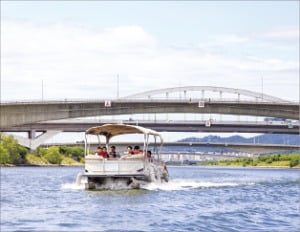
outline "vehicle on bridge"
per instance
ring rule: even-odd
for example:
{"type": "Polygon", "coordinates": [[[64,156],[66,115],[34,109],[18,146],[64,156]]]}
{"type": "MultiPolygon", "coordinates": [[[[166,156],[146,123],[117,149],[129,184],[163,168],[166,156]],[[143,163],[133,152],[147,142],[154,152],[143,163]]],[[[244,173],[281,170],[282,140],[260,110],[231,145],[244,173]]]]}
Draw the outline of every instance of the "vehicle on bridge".
{"type": "Polygon", "coordinates": [[[100,126],[91,128],[86,131],[85,136],[85,169],[84,173],[79,173],[76,180],[77,184],[84,184],[86,189],[92,189],[96,190],[111,189],[136,188],[140,188],[141,184],[149,182],[159,181],[164,182],[168,182],[168,172],[165,163],[160,159],[159,152],[163,142],[161,135],[156,131],[138,126],[122,124],[107,124],[100,126]],[[107,150],[108,151],[110,139],[116,135],[142,134],[144,138],[143,149],[134,154],[131,153],[114,157],[100,156],[89,152],[91,137],[97,137],[99,145],[101,147],[100,136],[104,136],[107,150]],[[154,139],[152,154],[147,153],[150,147],[150,137],[154,139]],[[160,140],[160,144],[158,144],[158,139],[160,140]]]}

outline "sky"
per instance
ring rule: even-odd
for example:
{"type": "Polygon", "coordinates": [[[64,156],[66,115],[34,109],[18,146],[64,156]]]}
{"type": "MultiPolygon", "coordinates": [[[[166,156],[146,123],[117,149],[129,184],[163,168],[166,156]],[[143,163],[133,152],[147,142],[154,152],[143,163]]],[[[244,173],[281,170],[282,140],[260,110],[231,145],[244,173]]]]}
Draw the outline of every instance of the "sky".
{"type": "Polygon", "coordinates": [[[264,93],[291,100],[299,100],[299,1],[235,1],[231,2],[219,1],[173,1],[140,2],[132,1],[118,2],[88,1],[1,1],[1,97],[3,101],[16,100],[39,100],[42,96],[46,99],[83,98],[115,98],[117,94],[117,76],[119,76],[119,96],[124,96],[142,91],[170,87],[195,85],[202,86],[216,86],[240,88],[260,92],[263,86],[264,93]]]}
{"type": "Polygon", "coordinates": [[[299,1],[147,1],[115,1],[111,2],[101,1],[1,1],[1,101],[18,101],[57,99],[113,99],[118,95],[117,82],[119,78],[119,96],[123,97],[146,90],[183,86],[217,86],[244,89],[260,92],[289,100],[299,101],[299,1]]]}

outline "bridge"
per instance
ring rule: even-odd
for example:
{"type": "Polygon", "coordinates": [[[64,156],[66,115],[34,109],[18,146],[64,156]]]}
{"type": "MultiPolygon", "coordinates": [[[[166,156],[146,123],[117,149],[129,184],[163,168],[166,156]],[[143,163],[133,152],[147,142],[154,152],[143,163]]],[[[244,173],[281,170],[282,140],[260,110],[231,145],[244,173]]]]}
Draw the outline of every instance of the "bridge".
{"type": "Polygon", "coordinates": [[[254,133],[299,134],[299,122],[267,121],[254,122],[244,121],[233,121],[197,120],[191,121],[175,120],[94,120],[96,119],[66,120],[50,121],[41,123],[29,124],[7,128],[0,129],[0,132],[28,132],[28,138],[15,135],[21,145],[28,147],[34,150],[48,139],[57,134],[63,132],[84,132],[90,127],[103,125],[109,123],[115,124],[116,123],[121,123],[133,125],[137,125],[153,129],[162,132],[229,132],[254,133]],[[36,136],[40,131],[43,134],[36,136]]]}
{"type": "Polygon", "coordinates": [[[218,132],[257,133],[265,133],[288,134],[299,134],[299,122],[269,121],[226,121],[204,120],[131,120],[97,120],[93,119],[75,120],[68,119],[70,120],[65,120],[51,121],[17,126],[5,128],[0,128],[0,132],[26,132],[30,133],[39,132],[45,132],[51,130],[66,132],[85,132],[89,127],[100,126],[106,124],[114,124],[118,123],[141,126],[162,132],[218,132]]]}
{"type": "Polygon", "coordinates": [[[107,115],[137,114],[154,113],[209,113],[237,115],[243,115],[262,116],[295,119],[299,119],[299,105],[295,103],[244,102],[212,101],[188,100],[190,101],[182,100],[117,100],[111,101],[111,107],[105,107],[105,101],[101,101],[90,101],[68,102],[41,102],[1,104],[1,124],[0,128],[4,128],[14,126],[52,120],[83,117],[107,115]],[[204,107],[198,107],[199,102],[205,105],[204,107]]]}
{"type": "Polygon", "coordinates": [[[294,119],[299,119],[299,103],[291,102],[267,95],[244,90],[216,87],[197,87],[185,87],[166,89],[151,91],[129,96],[121,99],[107,100],[92,100],[70,101],[57,101],[2,103],[0,105],[1,118],[0,121],[0,128],[6,128],[8,127],[45,121],[72,118],[108,115],[137,114],[160,113],[199,113],[220,114],[261,116],[294,119]],[[205,98],[204,93],[209,90],[213,92],[219,92],[219,97],[215,99],[213,98],[205,98]],[[183,91],[184,99],[171,99],[170,93],[177,92],[183,91]],[[192,98],[191,95],[187,95],[188,91],[201,91],[202,96],[199,98],[192,98]],[[223,93],[237,94],[237,99],[223,99],[223,93]],[[156,99],[152,96],[159,94],[166,94],[165,98],[156,99]],[[247,98],[241,98],[244,94],[247,98]],[[143,95],[147,99],[142,99],[143,95]]]}
{"type": "MultiPolygon", "coordinates": [[[[178,148],[185,148],[186,151],[192,148],[198,148],[202,147],[209,148],[224,148],[239,151],[245,152],[246,151],[253,154],[265,153],[277,151],[296,151],[300,149],[300,145],[295,145],[275,144],[239,143],[223,143],[209,142],[211,143],[205,142],[165,142],[163,147],[165,149],[169,147],[178,148]]],[[[110,146],[111,145],[115,145],[119,151],[126,151],[127,145],[131,145],[143,147],[143,143],[139,142],[111,142],[110,146]]],[[[76,143],[57,143],[43,144],[42,147],[59,146],[80,146],[84,147],[84,142],[78,142],[76,143]]],[[[90,151],[96,151],[98,143],[90,143],[90,151]]],[[[149,149],[153,146],[150,144],[149,149]]]]}
{"type": "Polygon", "coordinates": [[[255,158],[258,156],[255,154],[244,153],[236,152],[221,152],[223,153],[217,152],[178,152],[174,151],[176,152],[162,152],[160,153],[160,157],[166,162],[180,162],[182,163],[187,160],[190,161],[197,161],[195,162],[207,161],[226,160],[240,158],[255,158]]]}
{"type": "MultiPolygon", "coordinates": [[[[4,102],[0,103],[0,131],[5,132],[28,132],[30,138],[28,139],[15,136],[21,144],[34,149],[47,139],[61,132],[81,132],[92,126],[101,125],[101,121],[97,123],[93,122],[76,123],[66,122],[48,122],[52,120],[69,119],[81,117],[112,115],[175,113],[218,114],[276,117],[288,119],[299,119],[299,104],[272,96],[247,90],[220,87],[202,86],[188,86],[182,87],[153,90],[140,93],[117,99],[95,100],[79,100],[20,102],[4,102]],[[212,93],[209,98],[205,95],[208,91],[212,93]],[[44,132],[39,136],[34,135],[36,132],[44,132]],[[231,98],[223,98],[226,94],[231,96],[231,98]],[[177,98],[171,95],[180,94],[177,98]],[[192,95],[196,93],[198,96],[192,95]]],[[[217,122],[211,121],[177,122],[173,121],[163,122],[151,122],[121,121],[124,123],[149,127],[159,131],[186,132],[224,132],[269,133],[280,133],[299,134],[299,124],[272,124],[268,122],[217,122]]]]}

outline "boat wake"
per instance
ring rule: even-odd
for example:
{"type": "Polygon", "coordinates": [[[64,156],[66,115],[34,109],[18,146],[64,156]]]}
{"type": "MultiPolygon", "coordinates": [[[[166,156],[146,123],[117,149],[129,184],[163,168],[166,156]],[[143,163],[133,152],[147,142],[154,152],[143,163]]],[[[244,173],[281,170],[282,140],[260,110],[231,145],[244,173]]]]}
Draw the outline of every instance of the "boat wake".
{"type": "MultiPolygon", "coordinates": [[[[142,189],[152,191],[156,191],[161,190],[165,191],[188,190],[200,188],[209,188],[226,187],[230,187],[246,185],[253,185],[256,183],[240,183],[226,182],[222,183],[212,182],[202,182],[198,180],[186,179],[174,179],[167,182],[162,182],[156,181],[158,182],[142,183],[139,188],[142,189]]],[[[95,187],[98,190],[119,190],[130,189],[132,188],[122,181],[108,181],[103,185],[95,187]]],[[[85,188],[84,184],[70,183],[66,183],[61,186],[62,189],[82,190],[86,189],[85,188]]]]}
{"type": "Polygon", "coordinates": [[[166,191],[183,190],[189,190],[197,188],[202,188],[221,187],[230,187],[244,185],[254,185],[254,183],[249,183],[243,184],[227,182],[223,183],[206,182],[202,182],[197,180],[185,179],[173,179],[166,183],[152,182],[141,186],[142,189],[151,190],[162,190],[166,191]]]}
{"type": "Polygon", "coordinates": [[[65,183],[67,184],[62,184],[61,187],[63,189],[80,190],[84,190],[85,189],[85,185],[84,184],[70,183],[65,183]]]}

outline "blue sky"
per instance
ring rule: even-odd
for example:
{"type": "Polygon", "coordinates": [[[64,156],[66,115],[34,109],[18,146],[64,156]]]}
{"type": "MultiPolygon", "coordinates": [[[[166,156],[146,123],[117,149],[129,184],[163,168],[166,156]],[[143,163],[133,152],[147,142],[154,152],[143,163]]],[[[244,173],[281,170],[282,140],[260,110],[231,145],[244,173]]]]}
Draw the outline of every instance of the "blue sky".
{"type": "MultiPolygon", "coordinates": [[[[105,81],[104,89],[114,88],[117,73],[120,77],[122,96],[128,92],[138,92],[140,88],[150,89],[195,83],[201,85],[232,86],[256,91],[260,90],[261,78],[264,77],[265,89],[268,94],[280,94],[282,98],[299,99],[299,90],[295,86],[299,86],[299,1],[153,1],[124,1],[119,2],[91,1],[1,1],[2,47],[1,55],[3,60],[2,83],[2,99],[34,99],[39,97],[40,82],[43,80],[45,84],[45,96],[51,98],[74,98],[80,90],[80,96],[91,97],[91,92],[96,91],[89,83],[105,81]],[[16,95],[12,88],[16,83],[23,84],[32,90],[31,94],[20,91],[21,95],[16,95]],[[56,91],[67,84],[71,85],[75,91],[56,91]],[[282,85],[293,90],[282,93],[282,85]],[[84,87],[80,84],[83,77],[88,81],[84,87]],[[160,80],[154,85],[152,79],[160,80]],[[82,61],[73,57],[84,57],[82,61]],[[122,64],[123,59],[128,62],[122,64]],[[82,64],[82,69],[78,68],[82,64]],[[76,67],[72,72],[72,67],[76,67]]],[[[106,95],[112,97],[109,90],[106,95]]]]}
{"type": "Polygon", "coordinates": [[[58,1],[5,1],[0,4],[2,4],[2,17],[10,19],[28,20],[38,24],[63,22],[71,24],[78,24],[83,26],[92,27],[96,30],[102,30],[109,27],[114,27],[122,25],[134,25],[138,24],[150,33],[158,36],[163,41],[167,43],[192,43],[223,34],[228,34],[235,33],[242,34],[252,32],[256,32],[273,29],[279,27],[292,26],[299,27],[299,1],[233,1],[229,2],[221,1],[173,1],[139,2],[133,1],[123,2],[81,1],[66,1],[62,2],[58,1]]]}
{"type": "Polygon", "coordinates": [[[19,100],[41,100],[41,82],[44,86],[43,93],[45,99],[98,98],[116,98],[116,76],[120,77],[120,97],[147,90],[180,86],[218,86],[245,89],[259,92],[262,88],[262,78],[264,93],[289,100],[299,100],[299,1],[180,1],[141,1],[108,2],[100,1],[1,1],[1,97],[2,101],[19,100]]]}

